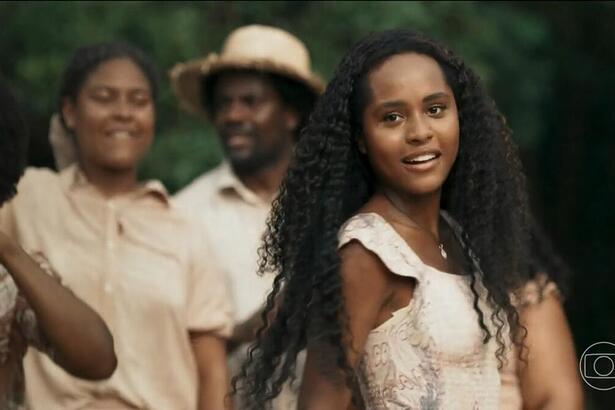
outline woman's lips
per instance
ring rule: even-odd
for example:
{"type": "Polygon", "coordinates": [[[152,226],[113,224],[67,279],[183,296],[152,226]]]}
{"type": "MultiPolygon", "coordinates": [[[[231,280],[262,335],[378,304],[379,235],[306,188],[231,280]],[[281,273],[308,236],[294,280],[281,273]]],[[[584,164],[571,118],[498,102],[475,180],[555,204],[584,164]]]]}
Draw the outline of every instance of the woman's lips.
{"type": "Polygon", "coordinates": [[[109,136],[112,138],[120,140],[130,139],[132,137],[132,133],[128,131],[114,131],[109,133],[109,136]]]}
{"type": "Polygon", "coordinates": [[[435,151],[425,152],[413,154],[405,157],[402,160],[404,167],[410,170],[417,171],[424,171],[429,170],[436,166],[442,153],[435,151]]]}

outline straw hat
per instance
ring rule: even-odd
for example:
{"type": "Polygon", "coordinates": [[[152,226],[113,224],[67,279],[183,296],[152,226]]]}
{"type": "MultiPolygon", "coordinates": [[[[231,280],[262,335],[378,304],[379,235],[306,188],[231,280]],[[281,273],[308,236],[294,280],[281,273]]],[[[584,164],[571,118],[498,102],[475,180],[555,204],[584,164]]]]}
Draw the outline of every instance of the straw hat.
{"type": "Polygon", "coordinates": [[[298,39],[286,31],[274,27],[259,25],[249,25],[237,29],[228,36],[224,44],[221,54],[212,53],[203,58],[177,64],[170,70],[170,77],[173,89],[177,96],[183,108],[193,113],[207,116],[207,111],[201,100],[201,84],[208,76],[229,69],[244,69],[272,73],[291,78],[304,86],[318,96],[324,89],[324,83],[318,76],[311,71],[309,54],[304,44],[298,39]]]}

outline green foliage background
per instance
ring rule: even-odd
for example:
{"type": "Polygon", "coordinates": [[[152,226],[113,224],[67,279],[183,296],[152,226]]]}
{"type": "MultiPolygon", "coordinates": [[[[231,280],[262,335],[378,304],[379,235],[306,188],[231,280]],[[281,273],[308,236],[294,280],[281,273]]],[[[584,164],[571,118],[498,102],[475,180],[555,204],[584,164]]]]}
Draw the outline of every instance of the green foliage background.
{"type": "MultiPolygon", "coordinates": [[[[413,27],[445,42],[467,60],[480,74],[513,129],[524,159],[535,211],[576,273],[567,307],[579,351],[601,339],[615,342],[614,310],[614,230],[615,168],[612,159],[615,155],[615,45],[615,4],[606,2],[560,3],[532,2],[310,2],[306,1],[198,2],[0,2],[0,72],[10,81],[26,107],[33,133],[31,164],[54,166],[46,137],[49,117],[54,110],[60,74],[65,63],[76,47],[97,41],[122,40],[136,44],[153,56],[161,70],[162,87],[158,107],[157,140],[142,167],[142,177],[160,178],[173,193],[219,161],[221,152],[210,125],[179,110],[165,74],[176,63],[217,51],[229,31],[243,24],[257,23],[274,25],[287,29],[305,41],[312,54],[314,69],[328,79],[342,54],[352,43],[371,31],[397,27],[413,27]]],[[[592,408],[611,408],[612,395],[588,391],[592,408]]]]}
{"type": "MultiPolygon", "coordinates": [[[[445,41],[469,60],[492,89],[501,91],[498,100],[513,121],[521,142],[530,145],[540,137],[542,124],[534,115],[547,96],[550,62],[542,51],[549,41],[549,32],[539,17],[517,9],[511,5],[486,6],[479,3],[445,2],[291,2],[43,2],[39,3],[9,2],[0,4],[1,37],[0,42],[1,70],[21,92],[33,119],[37,138],[45,137],[46,121],[55,105],[55,93],[64,64],[76,47],[88,43],[113,39],[129,41],[141,47],[153,56],[160,66],[163,81],[158,113],[159,130],[157,143],[143,167],[143,175],[161,178],[173,192],[217,161],[220,153],[209,127],[179,111],[165,74],[173,64],[218,50],[225,36],[235,27],[255,22],[280,26],[294,33],[305,41],[312,53],[314,68],[325,78],[329,77],[343,52],[354,42],[368,32],[394,27],[413,27],[445,41]],[[523,64],[526,72],[515,68],[523,64]],[[516,87],[504,87],[514,81],[516,87]]],[[[37,141],[33,155],[35,162],[50,161],[37,146],[44,141],[37,141]]]]}

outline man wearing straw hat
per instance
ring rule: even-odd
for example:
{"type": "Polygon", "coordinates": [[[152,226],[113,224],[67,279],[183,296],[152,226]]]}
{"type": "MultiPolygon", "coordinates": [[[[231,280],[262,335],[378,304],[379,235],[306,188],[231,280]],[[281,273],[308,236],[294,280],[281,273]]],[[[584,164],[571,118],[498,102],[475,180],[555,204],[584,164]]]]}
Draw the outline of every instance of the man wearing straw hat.
{"type": "MultiPolygon", "coordinates": [[[[311,70],[309,53],[302,42],[289,33],[274,27],[252,25],[236,29],[227,37],[220,55],[213,53],[204,58],[175,65],[170,74],[173,87],[183,108],[212,122],[220,139],[226,158],[217,168],[201,176],[177,194],[176,201],[181,207],[197,215],[210,238],[222,270],[226,272],[234,300],[237,321],[231,341],[232,348],[239,346],[230,356],[231,373],[236,374],[245,356],[247,343],[253,340],[255,332],[260,325],[259,314],[272,285],[273,275],[257,276],[257,252],[271,205],[289,163],[298,132],[318,96],[324,88],[323,83],[311,70]]],[[[294,408],[295,394],[286,386],[274,403],[276,409],[294,408]]]]}

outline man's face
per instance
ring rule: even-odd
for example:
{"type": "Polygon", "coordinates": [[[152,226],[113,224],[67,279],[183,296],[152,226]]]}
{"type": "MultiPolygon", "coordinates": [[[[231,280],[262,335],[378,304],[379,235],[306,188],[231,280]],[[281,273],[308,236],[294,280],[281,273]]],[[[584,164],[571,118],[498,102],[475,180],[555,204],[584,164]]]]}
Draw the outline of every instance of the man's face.
{"type": "Polygon", "coordinates": [[[213,85],[213,122],[225,151],[235,171],[239,173],[255,172],[272,165],[283,159],[292,152],[294,132],[298,124],[298,114],[292,109],[284,105],[281,97],[267,78],[256,73],[244,72],[221,73],[213,85]]]}

